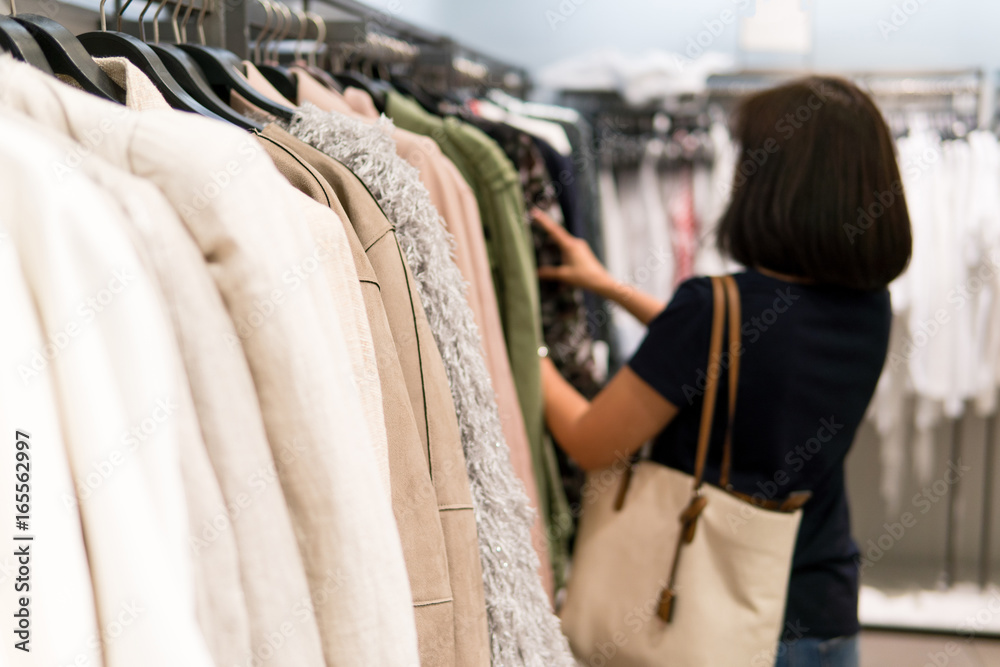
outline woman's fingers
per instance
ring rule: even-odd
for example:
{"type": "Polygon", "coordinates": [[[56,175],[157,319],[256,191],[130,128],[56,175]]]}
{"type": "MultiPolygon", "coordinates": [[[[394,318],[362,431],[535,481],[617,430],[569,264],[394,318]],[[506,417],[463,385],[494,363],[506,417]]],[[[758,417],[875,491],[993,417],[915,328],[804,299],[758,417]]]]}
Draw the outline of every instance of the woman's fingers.
{"type": "Polygon", "coordinates": [[[564,280],[567,276],[567,267],[563,266],[543,266],[538,268],[537,274],[540,279],[547,280],[564,280]]]}
{"type": "Polygon", "coordinates": [[[570,243],[576,238],[572,235],[539,208],[536,207],[531,209],[531,215],[534,221],[546,231],[560,246],[564,247],[570,243]]]}

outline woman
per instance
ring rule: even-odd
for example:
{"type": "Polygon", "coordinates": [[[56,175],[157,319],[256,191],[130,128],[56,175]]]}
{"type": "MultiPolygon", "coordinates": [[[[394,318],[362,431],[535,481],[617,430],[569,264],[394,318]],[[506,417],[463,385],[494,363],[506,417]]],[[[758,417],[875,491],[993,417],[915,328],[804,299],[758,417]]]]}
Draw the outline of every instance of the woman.
{"type": "MultiPolygon", "coordinates": [[[[778,654],[778,667],[858,665],[858,550],[852,539],[844,478],[844,460],[873,393],[886,356],[891,316],[887,284],[905,269],[911,253],[910,225],[890,133],[872,100],[850,82],[814,76],[754,95],[743,101],[735,117],[735,136],[741,147],[730,203],[718,227],[718,247],[748,269],[735,276],[741,296],[743,353],[733,433],[733,485],[737,491],[778,499],[798,490],[810,490],[795,551],[786,608],[786,629],[778,654]]],[[[682,282],[668,305],[610,278],[584,241],[571,236],[537,211],[534,218],[561,244],[564,265],[539,270],[540,277],[577,285],[616,302],[649,327],[646,338],[632,358],[590,404],[567,383],[548,359],[542,359],[546,420],[556,440],[585,470],[601,469],[653,439],[652,460],[692,473],[712,315],[711,285],[706,277],[682,282]]],[[[727,405],[726,382],[720,382],[706,480],[717,481],[727,405]]]]}

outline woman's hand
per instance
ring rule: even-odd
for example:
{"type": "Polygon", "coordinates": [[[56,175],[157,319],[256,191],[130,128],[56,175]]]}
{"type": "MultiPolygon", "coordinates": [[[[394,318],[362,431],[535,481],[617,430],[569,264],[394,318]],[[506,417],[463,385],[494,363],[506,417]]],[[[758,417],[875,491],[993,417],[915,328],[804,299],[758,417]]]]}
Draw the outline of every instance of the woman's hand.
{"type": "Polygon", "coordinates": [[[618,281],[611,276],[596,257],[586,241],[572,235],[538,208],[532,208],[531,214],[536,223],[544,229],[558,244],[562,253],[563,265],[551,267],[539,267],[538,274],[540,279],[556,280],[591,291],[604,298],[619,304],[646,326],[665,308],[666,304],[655,297],[618,281]]]}
{"type": "Polygon", "coordinates": [[[561,251],[563,263],[559,266],[539,267],[538,272],[539,279],[555,280],[598,293],[606,293],[616,283],[597,258],[586,241],[572,235],[550,217],[538,208],[533,208],[530,213],[535,222],[546,231],[558,245],[561,251]]]}

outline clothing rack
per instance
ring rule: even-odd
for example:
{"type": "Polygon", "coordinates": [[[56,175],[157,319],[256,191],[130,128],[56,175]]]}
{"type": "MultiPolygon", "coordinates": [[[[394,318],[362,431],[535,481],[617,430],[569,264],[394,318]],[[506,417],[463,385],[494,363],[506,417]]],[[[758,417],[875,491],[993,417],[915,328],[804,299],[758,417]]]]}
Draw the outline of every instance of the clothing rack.
{"type": "MultiPolygon", "coordinates": [[[[527,69],[491,56],[442,34],[421,27],[400,18],[394,13],[377,9],[353,0],[302,0],[298,3],[287,3],[288,7],[314,13],[325,22],[326,38],[320,48],[334,54],[365,43],[378,45],[393,39],[415,48],[413,65],[446,90],[468,86],[502,88],[522,99],[531,86],[527,69]]],[[[180,17],[188,16],[188,27],[193,28],[205,8],[202,22],[207,45],[224,48],[246,59],[253,51],[252,29],[259,31],[264,22],[265,10],[258,0],[163,0],[164,4],[174,9],[180,4],[180,17]]],[[[89,0],[90,7],[57,0],[17,0],[17,12],[43,15],[57,21],[76,34],[100,29],[99,0],[89,0]]],[[[162,0],[107,0],[105,11],[109,30],[116,28],[116,18],[124,5],[122,31],[136,36],[140,34],[138,18],[144,7],[148,7],[144,16],[147,36],[152,35],[151,20],[162,0]]],[[[159,31],[163,40],[172,40],[172,9],[163,8],[159,16],[159,31]]],[[[188,41],[198,41],[198,31],[188,33],[188,41]]],[[[288,43],[297,43],[296,34],[288,34],[288,43]]]]}
{"type": "MultiPolygon", "coordinates": [[[[454,75],[469,74],[468,70],[476,70],[475,64],[486,68],[487,74],[483,77],[493,86],[517,90],[522,97],[528,86],[529,78],[526,69],[500,60],[442,34],[435,33],[400,18],[393,12],[374,9],[354,0],[301,0],[305,11],[314,10],[323,15],[322,7],[335,9],[361,22],[363,33],[354,32],[356,36],[371,32],[380,32],[403,40],[420,48],[419,63],[425,66],[445,68],[454,75]]],[[[459,78],[452,78],[449,83],[455,82],[459,78]]]]}

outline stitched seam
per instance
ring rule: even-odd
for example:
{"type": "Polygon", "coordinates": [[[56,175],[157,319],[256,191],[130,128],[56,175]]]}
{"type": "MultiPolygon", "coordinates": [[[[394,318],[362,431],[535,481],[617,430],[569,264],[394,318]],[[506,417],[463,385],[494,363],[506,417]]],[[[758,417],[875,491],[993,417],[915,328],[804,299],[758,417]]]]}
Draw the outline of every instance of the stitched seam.
{"type": "Polygon", "coordinates": [[[421,385],[421,396],[423,404],[423,408],[427,445],[428,469],[430,478],[433,482],[433,463],[430,450],[431,446],[429,428],[429,418],[423,368],[423,362],[421,350],[419,331],[417,325],[416,309],[415,307],[409,273],[406,269],[407,265],[398,242],[395,242],[406,282],[411,308],[411,315],[413,323],[414,335],[416,343],[421,385]]]}
{"type": "Polygon", "coordinates": [[[266,140],[285,152],[303,168],[316,183],[323,193],[328,207],[332,205],[326,192],[326,188],[323,187],[321,182],[313,171],[310,166],[305,163],[295,154],[286,147],[267,137],[259,133],[257,136],[266,140]]]}
{"type": "Polygon", "coordinates": [[[379,241],[391,232],[395,231],[392,227],[388,227],[384,230],[367,245],[364,249],[366,253],[379,241]]]}
{"type": "Polygon", "coordinates": [[[414,602],[413,607],[423,607],[453,602],[453,598],[445,598],[423,602],[414,602]]]}

